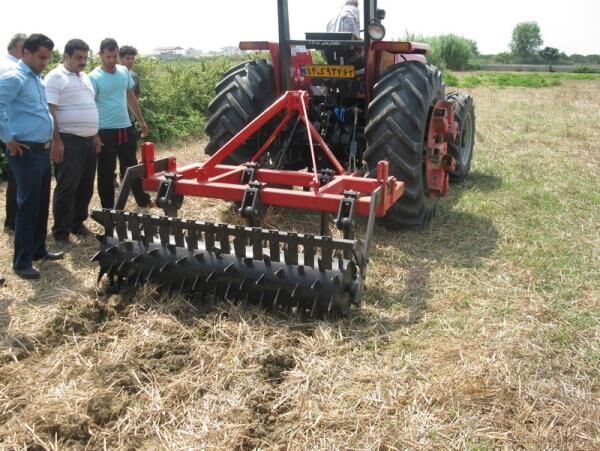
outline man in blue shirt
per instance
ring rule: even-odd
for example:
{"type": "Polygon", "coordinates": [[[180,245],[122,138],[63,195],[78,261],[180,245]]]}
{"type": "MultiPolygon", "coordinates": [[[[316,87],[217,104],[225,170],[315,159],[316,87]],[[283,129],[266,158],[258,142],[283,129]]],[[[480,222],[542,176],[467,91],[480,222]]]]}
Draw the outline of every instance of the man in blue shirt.
{"type": "MultiPolygon", "coordinates": [[[[11,170],[8,167],[6,172],[7,180],[6,197],[4,230],[10,233],[14,233],[17,207],[16,192],[16,183],[11,170]]],[[[4,60],[0,62],[0,75],[15,67],[22,55],[23,45],[27,37],[25,34],[17,33],[11,39],[7,47],[8,54],[4,60]]],[[[4,154],[6,149],[4,144],[0,139],[0,151],[4,154]]]]}
{"type": "Polygon", "coordinates": [[[49,150],[53,131],[53,120],[48,109],[45,90],[39,75],[48,64],[54,44],[49,38],[41,34],[33,34],[24,42],[22,58],[13,69],[0,76],[0,139],[6,143],[9,165],[14,174],[17,186],[17,212],[15,230],[13,269],[16,274],[25,279],[39,279],[41,273],[32,266],[32,261],[44,259],[55,260],[62,258],[62,252],[54,253],[48,252],[46,245],[47,226],[50,194],[50,179],[51,175],[49,150]]]}
{"type": "MultiPolygon", "coordinates": [[[[115,199],[114,177],[117,157],[119,161],[119,168],[122,179],[128,167],[139,164],[136,158],[136,137],[131,135],[131,122],[128,111],[128,107],[132,110],[139,124],[142,139],[148,134],[148,128],[141,112],[137,98],[134,91],[134,81],[128,69],[124,66],[116,64],[119,50],[117,42],[111,38],[107,38],[102,41],[100,48],[100,54],[102,65],[93,70],[89,75],[96,93],[96,103],[99,115],[99,136],[102,143],[102,149],[98,156],[98,190],[101,202],[102,208],[113,208],[115,199]]],[[[144,207],[153,207],[150,196],[142,190],[141,181],[137,180],[132,187],[132,192],[138,205],[144,207]]]]}

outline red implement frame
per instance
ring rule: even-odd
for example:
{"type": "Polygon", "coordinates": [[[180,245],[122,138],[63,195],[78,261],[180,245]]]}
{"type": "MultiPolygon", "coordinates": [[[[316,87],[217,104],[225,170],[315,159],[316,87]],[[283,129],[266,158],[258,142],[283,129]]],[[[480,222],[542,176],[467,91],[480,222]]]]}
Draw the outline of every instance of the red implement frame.
{"type": "MultiPolygon", "coordinates": [[[[356,193],[355,213],[360,216],[369,216],[372,194],[381,187],[381,194],[374,214],[379,217],[383,216],[404,192],[404,183],[389,175],[389,164],[383,160],[378,163],[375,178],[366,178],[359,173],[349,174],[338,160],[310,121],[307,113],[309,94],[305,91],[288,91],[237,134],[205,162],[191,165],[176,169],[175,158],[169,158],[167,171],[174,175],[175,193],[182,195],[210,198],[241,202],[249,184],[242,184],[242,177],[247,167],[245,163],[237,166],[222,164],[235,150],[262,127],[277,116],[284,113],[279,124],[250,161],[257,162],[275,140],[289,121],[297,115],[305,126],[310,149],[312,165],[311,172],[268,169],[256,169],[253,181],[259,183],[261,204],[333,213],[337,212],[347,190],[356,193]],[[324,153],[335,173],[327,183],[321,185],[316,155],[317,150],[324,153]],[[273,185],[301,188],[306,190],[274,188],[273,185]]],[[[165,172],[155,172],[154,144],[145,142],[142,149],[143,163],[146,169],[146,176],[143,180],[143,188],[148,191],[157,191],[161,182],[165,177],[165,172]]]]}

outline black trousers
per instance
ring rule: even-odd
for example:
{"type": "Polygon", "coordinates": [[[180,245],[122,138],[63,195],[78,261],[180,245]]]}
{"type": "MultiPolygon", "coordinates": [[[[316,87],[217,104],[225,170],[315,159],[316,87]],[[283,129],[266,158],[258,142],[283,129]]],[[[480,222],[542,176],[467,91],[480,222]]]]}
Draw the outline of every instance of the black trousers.
{"type": "Polygon", "coordinates": [[[20,270],[31,268],[33,258],[43,256],[47,253],[46,242],[48,215],[50,196],[51,168],[48,143],[38,143],[24,142],[30,147],[19,156],[9,156],[8,160],[15,177],[17,185],[17,200],[18,204],[15,229],[13,269],[20,270]]]}
{"type": "Polygon", "coordinates": [[[55,164],[56,185],[53,195],[53,211],[54,223],[52,229],[53,236],[57,239],[62,240],[67,239],[70,233],[80,227],[87,218],[89,205],[93,194],[96,169],[96,154],[95,141],[93,137],[82,137],[72,134],[60,133],[64,146],[64,154],[62,162],[55,164]]]}
{"type": "MultiPolygon", "coordinates": [[[[98,190],[102,208],[113,208],[115,200],[115,189],[114,184],[117,157],[119,161],[119,171],[122,180],[127,168],[139,164],[136,156],[137,146],[137,133],[134,127],[130,127],[126,129],[100,129],[99,135],[103,143],[102,149],[98,156],[98,190]]],[[[144,192],[142,188],[141,181],[137,180],[132,187],[132,192],[138,206],[145,207],[149,205],[151,199],[150,195],[144,192]]]]}
{"type": "MultiPolygon", "coordinates": [[[[6,195],[4,227],[14,231],[15,229],[15,224],[17,209],[17,191],[15,178],[13,172],[7,164],[6,172],[7,170],[6,176],[7,184],[6,195]]],[[[0,141],[0,151],[5,152],[6,148],[4,142],[0,141]]]]}

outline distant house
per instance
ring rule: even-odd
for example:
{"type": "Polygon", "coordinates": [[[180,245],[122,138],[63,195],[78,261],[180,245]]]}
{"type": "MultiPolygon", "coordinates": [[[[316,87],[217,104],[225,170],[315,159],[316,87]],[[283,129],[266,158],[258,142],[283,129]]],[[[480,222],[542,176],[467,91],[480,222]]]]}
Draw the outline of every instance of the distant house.
{"type": "Polygon", "coordinates": [[[159,47],[155,48],[153,53],[157,56],[172,55],[184,55],[185,51],[182,47],[176,46],[178,47],[159,47]]]}
{"type": "Polygon", "coordinates": [[[194,48],[189,48],[185,51],[185,55],[188,56],[193,57],[197,57],[202,55],[202,51],[198,49],[194,48]]]}
{"type": "Polygon", "coordinates": [[[221,49],[219,53],[220,53],[223,55],[233,55],[238,54],[243,52],[238,48],[240,47],[232,46],[222,47],[221,49]]]}

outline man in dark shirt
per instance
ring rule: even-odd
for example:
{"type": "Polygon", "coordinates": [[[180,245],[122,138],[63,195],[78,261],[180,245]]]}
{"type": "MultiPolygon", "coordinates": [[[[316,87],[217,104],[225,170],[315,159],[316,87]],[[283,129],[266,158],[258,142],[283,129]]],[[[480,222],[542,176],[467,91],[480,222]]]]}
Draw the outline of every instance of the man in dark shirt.
{"type": "Polygon", "coordinates": [[[49,112],[45,90],[40,77],[41,73],[48,64],[54,45],[49,38],[41,34],[33,34],[24,42],[22,59],[17,63],[17,67],[0,76],[0,139],[6,143],[9,165],[14,174],[17,186],[17,203],[18,207],[15,226],[13,269],[20,277],[28,279],[39,279],[40,275],[39,271],[32,267],[32,261],[44,259],[55,260],[62,258],[62,252],[54,253],[48,252],[46,245],[47,226],[50,194],[50,184],[51,172],[49,151],[53,132],[53,119],[49,112]]]}

